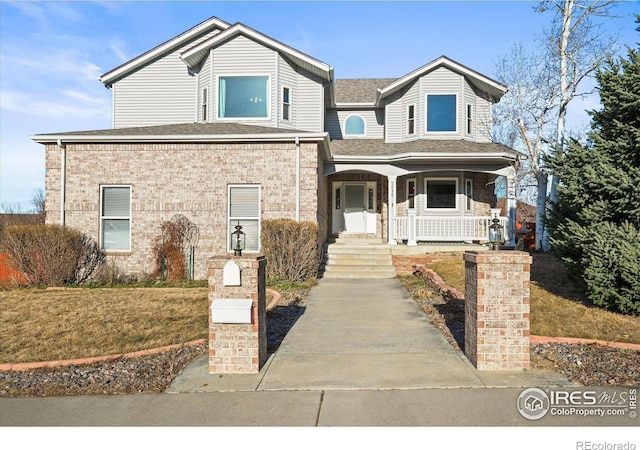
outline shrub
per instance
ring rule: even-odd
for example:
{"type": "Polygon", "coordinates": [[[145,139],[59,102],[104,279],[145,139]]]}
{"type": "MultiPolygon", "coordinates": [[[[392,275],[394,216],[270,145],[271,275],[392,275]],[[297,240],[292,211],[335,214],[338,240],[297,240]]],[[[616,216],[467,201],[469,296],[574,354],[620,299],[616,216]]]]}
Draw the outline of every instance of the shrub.
{"type": "Polygon", "coordinates": [[[287,219],[272,219],[262,221],[261,243],[262,251],[267,259],[266,276],[270,279],[277,279],[291,281],[304,281],[317,276],[319,268],[318,227],[315,222],[298,222],[287,219]]]}
{"type": "Polygon", "coordinates": [[[198,228],[184,216],[179,214],[174,216],[171,220],[162,222],[161,227],[161,235],[156,238],[153,250],[155,261],[154,277],[169,281],[185,280],[189,278],[193,278],[193,266],[187,267],[188,258],[187,253],[189,249],[193,252],[193,247],[197,244],[199,233],[198,228]]]}
{"type": "Polygon", "coordinates": [[[4,228],[2,248],[9,254],[11,265],[17,270],[24,274],[27,284],[34,286],[58,286],[82,283],[88,280],[94,272],[104,261],[105,257],[104,253],[93,239],[77,230],[59,225],[35,225],[31,226],[12,226],[4,228]]]}
{"type": "Polygon", "coordinates": [[[592,239],[583,243],[583,251],[581,266],[584,270],[582,278],[585,284],[588,297],[595,305],[623,313],[640,315],[640,231],[636,229],[627,221],[619,225],[606,222],[592,228],[592,239]]]}

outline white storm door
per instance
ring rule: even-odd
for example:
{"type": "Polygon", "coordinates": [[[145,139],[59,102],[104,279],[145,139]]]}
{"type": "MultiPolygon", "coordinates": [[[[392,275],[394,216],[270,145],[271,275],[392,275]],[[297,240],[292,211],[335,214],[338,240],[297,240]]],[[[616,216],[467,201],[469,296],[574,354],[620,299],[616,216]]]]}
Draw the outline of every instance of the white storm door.
{"type": "Polygon", "coordinates": [[[349,233],[366,233],[366,201],[365,197],[366,189],[366,184],[344,184],[345,196],[345,202],[344,217],[345,231],[349,233]]]}

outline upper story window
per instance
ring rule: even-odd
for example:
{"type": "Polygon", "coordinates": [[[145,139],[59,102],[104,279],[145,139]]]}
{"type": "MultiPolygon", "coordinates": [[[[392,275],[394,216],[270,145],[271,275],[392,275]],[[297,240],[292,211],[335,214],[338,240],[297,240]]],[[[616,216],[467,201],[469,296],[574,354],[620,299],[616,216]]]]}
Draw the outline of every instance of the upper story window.
{"type": "Polygon", "coordinates": [[[208,93],[208,89],[204,88],[202,92],[202,121],[205,122],[207,121],[208,93]]]}
{"type": "Polygon", "coordinates": [[[288,87],[283,87],[282,92],[282,120],[286,121],[290,121],[291,97],[291,89],[288,87]]]}
{"type": "Polygon", "coordinates": [[[426,99],[426,132],[457,132],[457,94],[427,94],[426,99]]]}
{"type": "Polygon", "coordinates": [[[409,105],[407,109],[407,135],[411,135],[415,134],[415,105],[409,105]]]}
{"type": "Polygon", "coordinates": [[[466,128],[467,126],[466,133],[468,134],[472,134],[473,132],[473,107],[471,104],[467,104],[466,107],[466,128]]]}
{"type": "Polygon", "coordinates": [[[269,76],[220,76],[218,86],[219,90],[218,99],[218,118],[269,118],[269,76]]]}
{"type": "Polygon", "coordinates": [[[100,216],[101,240],[101,248],[107,251],[130,251],[131,193],[131,186],[101,186],[101,212],[100,216]]]}
{"type": "Polygon", "coordinates": [[[365,121],[361,116],[357,115],[351,115],[346,119],[345,124],[345,135],[361,135],[361,136],[365,135],[365,121]]]}

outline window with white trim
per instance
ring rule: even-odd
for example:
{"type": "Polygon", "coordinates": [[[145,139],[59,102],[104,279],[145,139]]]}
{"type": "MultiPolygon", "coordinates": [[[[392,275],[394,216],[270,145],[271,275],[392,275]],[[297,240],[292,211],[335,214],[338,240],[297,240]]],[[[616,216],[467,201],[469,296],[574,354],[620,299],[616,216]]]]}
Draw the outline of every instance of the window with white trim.
{"type": "Polygon", "coordinates": [[[218,81],[218,118],[243,118],[247,119],[256,118],[269,118],[269,76],[219,76],[218,81]]]}
{"type": "Polygon", "coordinates": [[[345,135],[350,135],[354,136],[361,135],[365,135],[365,122],[363,118],[359,115],[350,115],[345,121],[345,135]]]}
{"type": "Polygon", "coordinates": [[[131,186],[113,185],[115,186],[101,186],[100,233],[101,248],[107,251],[130,251],[131,221],[131,186]]]}
{"type": "Polygon", "coordinates": [[[426,132],[457,132],[457,94],[426,94],[426,132]]]}
{"type": "Polygon", "coordinates": [[[425,207],[430,210],[453,210],[457,209],[457,194],[458,180],[455,178],[427,178],[425,181],[426,203],[425,207]]]}
{"type": "Polygon", "coordinates": [[[208,88],[207,90],[206,88],[202,90],[202,101],[201,106],[202,122],[206,122],[207,120],[207,116],[208,110],[207,112],[208,104],[208,88]]]}
{"type": "Polygon", "coordinates": [[[406,194],[407,208],[411,209],[415,208],[416,186],[416,178],[410,178],[412,179],[407,179],[406,184],[406,194]]]}
{"type": "Polygon", "coordinates": [[[291,97],[291,89],[288,87],[283,87],[282,92],[282,121],[290,121],[291,97]]]}
{"type": "Polygon", "coordinates": [[[230,238],[231,233],[235,231],[235,226],[239,224],[242,226],[242,232],[245,233],[245,251],[252,252],[257,252],[259,249],[260,227],[260,185],[230,185],[228,188],[228,230],[227,234],[228,244],[228,251],[232,251],[232,244],[230,238]]]}
{"type": "Polygon", "coordinates": [[[407,134],[410,135],[414,135],[415,133],[415,105],[408,105],[407,110],[407,134]]]}
{"type": "Polygon", "coordinates": [[[466,211],[472,211],[473,209],[473,180],[466,177],[465,182],[465,193],[466,205],[465,207],[466,211]]]}
{"type": "Polygon", "coordinates": [[[467,104],[466,107],[466,133],[468,134],[472,134],[473,132],[473,107],[471,104],[467,104]]]}

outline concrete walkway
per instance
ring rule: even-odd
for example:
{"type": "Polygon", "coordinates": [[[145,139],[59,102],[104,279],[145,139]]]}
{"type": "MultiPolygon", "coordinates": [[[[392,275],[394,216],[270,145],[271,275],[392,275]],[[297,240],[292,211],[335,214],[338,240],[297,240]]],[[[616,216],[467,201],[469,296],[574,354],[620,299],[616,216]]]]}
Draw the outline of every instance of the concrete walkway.
{"type": "Polygon", "coordinates": [[[535,421],[526,420],[517,412],[516,401],[524,387],[578,386],[555,374],[536,372],[478,372],[460,352],[456,352],[426,318],[396,279],[382,280],[323,280],[310,291],[305,311],[259,374],[243,375],[209,375],[206,357],[199,359],[186,368],[164,394],[151,395],[85,396],[57,398],[0,399],[0,426],[79,426],[500,426],[615,425],[628,426],[637,422],[614,417],[548,417],[535,421]]]}

